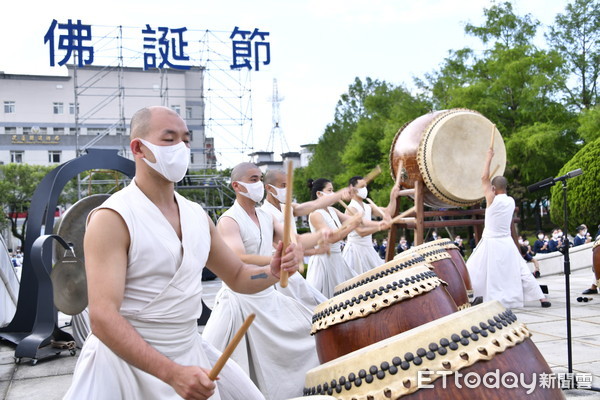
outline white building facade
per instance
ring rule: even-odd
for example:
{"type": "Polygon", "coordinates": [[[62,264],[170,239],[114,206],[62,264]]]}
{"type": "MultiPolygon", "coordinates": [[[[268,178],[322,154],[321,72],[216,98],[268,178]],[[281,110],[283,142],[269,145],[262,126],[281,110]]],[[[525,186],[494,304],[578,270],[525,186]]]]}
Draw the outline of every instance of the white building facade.
{"type": "Polygon", "coordinates": [[[88,66],[80,68],[68,66],[68,76],[17,75],[0,73],[0,163],[25,163],[39,165],[57,165],[68,161],[85,152],[88,147],[117,149],[120,155],[131,158],[129,147],[129,124],[131,116],[138,110],[146,106],[161,105],[169,107],[178,112],[186,122],[191,133],[191,170],[215,168],[216,162],[213,138],[205,138],[203,82],[203,70],[195,66],[187,70],[169,69],[145,71],[141,68],[88,66]]]}

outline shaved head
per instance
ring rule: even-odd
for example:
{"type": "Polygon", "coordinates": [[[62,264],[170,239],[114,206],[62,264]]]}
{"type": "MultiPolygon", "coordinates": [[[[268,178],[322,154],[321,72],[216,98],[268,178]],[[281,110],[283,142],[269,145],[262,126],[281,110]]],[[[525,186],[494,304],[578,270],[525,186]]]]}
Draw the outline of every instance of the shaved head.
{"type": "Polygon", "coordinates": [[[238,181],[242,181],[245,176],[247,175],[250,170],[254,169],[258,169],[258,168],[255,164],[248,162],[242,162],[234,167],[231,173],[231,181],[233,182],[238,181]]]}
{"type": "Polygon", "coordinates": [[[281,170],[271,170],[267,171],[262,181],[266,184],[264,185],[270,184],[274,186],[278,186],[278,184],[282,179],[285,184],[285,182],[286,174],[281,170]]]}
{"type": "Polygon", "coordinates": [[[502,176],[497,176],[492,179],[491,183],[496,189],[496,191],[505,192],[507,191],[508,182],[506,178],[502,176]]]}
{"type": "Polygon", "coordinates": [[[132,116],[130,124],[130,139],[141,138],[145,138],[150,131],[151,123],[152,116],[158,112],[170,113],[179,116],[176,112],[169,108],[161,106],[152,106],[150,107],[146,107],[139,110],[132,116]]]}

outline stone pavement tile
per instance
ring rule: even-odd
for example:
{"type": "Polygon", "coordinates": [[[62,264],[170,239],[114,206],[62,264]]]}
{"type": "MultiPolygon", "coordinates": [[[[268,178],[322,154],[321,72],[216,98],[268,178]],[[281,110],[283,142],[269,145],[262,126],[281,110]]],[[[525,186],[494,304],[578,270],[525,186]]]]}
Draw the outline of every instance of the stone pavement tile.
{"type": "MultiPolygon", "coordinates": [[[[534,309],[535,308],[515,309],[518,317],[518,311],[523,311],[526,313],[534,313],[540,315],[544,315],[550,318],[566,318],[566,303],[552,301],[552,307],[545,309],[540,308],[534,309]]],[[[596,306],[589,303],[577,303],[571,302],[571,318],[580,318],[591,317],[600,315],[600,305],[596,306]]]]}
{"type": "Polygon", "coordinates": [[[25,361],[18,365],[14,374],[13,380],[20,380],[33,378],[48,377],[63,375],[69,375],[73,373],[78,357],[69,355],[67,353],[58,357],[41,360],[35,365],[33,365],[29,362],[25,361]]]}
{"type": "Polygon", "coordinates": [[[0,365],[10,364],[14,364],[14,349],[4,351],[0,351],[0,365]]]}
{"type": "MultiPolygon", "coordinates": [[[[565,339],[536,343],[537,347],[548,363],[560,366],[566,366],[568,362],[567,357],[567,344],[565,339]]],[[[572,340],[572,353],[573,363],[590,363],[600,360],[600,347],[592,346],[589,344],[572,340]]],[[[590,370],[585,370],[590,372],[590,370]]]]}
{"type": "Polygon", "coordinates": [[[517,320],[526,324],[533,323],[542,322],[557,321],[563,318],[553,315],[549,315],[542,312],[529,311],[525,311],[522,309],[513,309],[513,311],[517,317],[517,320]]]}
{"type": "MultiPolygon", "coordinates": [[[[534,333],[536,332],[555,335],[565,338],[567,337],[567,326],[566,320],[559,320],[561,321],[556,321],[532,323],[527,324],[527,328],[534,333]]],[[[600,333],[598,329],[598,325],[595,324],[577,320],[578,321],[571,321],[571,334],[572,338],[587,336],[596,333],[600,333]]]]}
{"type": "Polygon", "coordinates": [[[536,332],[532,332],[532,336],[531,339],[532,339],[534,343],[550,341],[563,340],[561,337],[544,333],[536,332]]]}
{"type": "Polygon", "coordinates": [[[4,400],[59,400],[63,398],[71,383],[72,379],[72,375],[63,375],[59,376],[45,377],[38,378],[18,380],[13,381],[4,400]]]}
{"type": "Polygon", "coordinates": [[[4,382],[0,382],[0,399],[5,399],[8,390],[9,384],[10,386],[10,381],[6,381],[4,382]]]}
{"type": "Polygon", "coordinates": [[[10,381],[13,377],[13,376],[15,369],[15,365],[14,363],[12,364],[8,364],[0,365],[0,382],[6,381],[10,381]]]}
{"type": "Polygon", "coordinates": [[[587,317],[579,318],[579,320],[591,323],[599,324],[600,326],[600,313],[599,311],[599,315],[592,317],[587,317]]]}
{"type": "Polygon", "coordinates": [[[595,335],[586,336],[578,337],[575,340],[582,342],[591,344],[592,345],[600,347],[600,334],[599,336],[597,332],[595,335]]]}

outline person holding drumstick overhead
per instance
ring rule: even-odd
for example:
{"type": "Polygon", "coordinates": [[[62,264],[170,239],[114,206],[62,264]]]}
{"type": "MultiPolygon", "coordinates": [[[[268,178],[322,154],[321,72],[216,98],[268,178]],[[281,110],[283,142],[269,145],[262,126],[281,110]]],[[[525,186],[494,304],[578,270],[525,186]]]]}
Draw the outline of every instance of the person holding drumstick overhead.
{"type": "Polygon", "coordinates": [[[507,195],[507,179],[502,176],[497,176],[490,180],[490,165],[494,155],[493,146],[489,147],[481,179],[487,206],[485,213],[485,225],[482,238],[466,263],[471,280],[475,296],[483,296],[483,301],[498,300],[507,308],[522,307],[524,301],[540,300],[542,307],[550,307],[551,303],[547,301],[521,255],[511,235],[511,227],[515,206],[515,200],[507,195]]]}
{"type": "Polygon", "coordinates": [[[372,203],[368,204],[364,202],[368,195],[368,191],[365,181],[362,176],[354,176],[349,181],[350,186],[357,190],[347,208],[346,213],[351,215],[359,211],[363,216],[363,223],[354,230],[348,236],[347,243],[343,250],[343,258],[347,263],[358,275],[382,264],[382,260],[372,244],[372,234],[379,231],[389,229],[391,225],[391,214],[399,193],[399,187],[395,184],[390,193],[390,200],[388,206],[384,209],[378,207],[372,203]],[[384,220],[377,222],[371,219],[372,213],[378,213],[384,220]]]}
{"type": "MultiPolygon", "coordinates": [[[[354,277],[358,274],[346,264],[341,253],[341,240],[362,223],[362,214],[357,212],[351,217],[330,206],[324,206],[309,214],[309,223],[312,233],[330,228],[333,232],[327,241],[332,244],[318,247],[325,247],[326,251],[321,251],[311,257],[308,266],[307,281],[316,288],[328,298],[333,297],[335,286],[354,277]]],[[[323,177],[314,181],[310,181],[309,186],[311,190],[311,200],[325,199],[336,196],[331,182],[323,177]]]]}
{"type": "Polygon", "coordinates": [[[87,337],[76,365],[71,386],[64,399],[142,399],[149,400],[182,399],[261,399],[265,398],[240,367],[231,360],[226,363],[216,382],[209,377],[210,370],[220,356],[219,352],[203,340],[197,329],[197,321],[202,309],[202,269],[206,265],[233,290],[245,293],[261,292],[277,282],[282,268],[292,273],[298,269],[294,246],[290,246],[283,257],[281,243],[269,266],[260,267],[243,263],[226,244],[201,206],[184,198],[174,191],[174,183],[184,178],[190,160],[189,131],[185,123],[177,113],[166,107],[150,107],[139,110],[132,118],[130,148],[135,161],[136,173],[132,182],[90,213],[84,240],[85,261],[88,289],[91,334],[87,337]]]}

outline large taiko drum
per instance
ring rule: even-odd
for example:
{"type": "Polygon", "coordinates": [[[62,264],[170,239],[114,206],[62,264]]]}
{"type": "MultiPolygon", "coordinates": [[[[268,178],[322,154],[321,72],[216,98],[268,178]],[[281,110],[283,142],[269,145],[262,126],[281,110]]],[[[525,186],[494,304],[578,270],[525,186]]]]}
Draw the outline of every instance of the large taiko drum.
{"type": "Polygon", "coordinates": [[[593,267],[597,286],[600,287],[600,239],[599,239],[597,240],[596,240],[593,246],[593,267]]]}
{"type": "Polygon", "coordinates": [[[417,254],[424,258],[426,262],[431,265],[436,273],[442,280],[446,282],[448,286],[446,288],[460,310],[470,306],[467,289],[462,275],[453,260],[451,255],[439,241],[434,241],[425,243],[421,245],[411,247],[398,255],[401,256],[412,254],[417,254]]]}
{"type": "Polygon", "coordinates": [[[458,271],[462,278],[468,293],[470,296],[473,292],[472,285],[466,264],[464,259],[460,252],[459,248],[449,239],[438,239],[429,243],[439,243],[439,246],[443,248],[450,254],[453,261],[458,271]]]}
{"type": "Polygon", "coordinates": [[[414,188],[416,180],[424,182],[424,204],[436,208],[445,208],[469,206],[479,203],[484,197],[481,181],[481,175],[494,129],[494,156],[490,169],[493,176],[503,175],[506,162],[506,151],[502,137],[492,122],[478,112],[465,109],[450,109],[426,114],[410,122],[400,129],[393,141],[390,152],[390,169],[394,180],[398,175],[397,166],[402,162],[400,177],[404,188],[414,188]]]}
{"type": "Polygon", "coordinates": [[[318,394],[331,395],[340,400],[383,400],[393,399],[422,400],[479,399],[494,400],[517,399],[556,400],[565,398],[558,385],[543,385],[543,376],[550,376],[552,371],[531,339],[531,335],[523,323],[518,323],[515,315],[495,300],[460,311],[358,350],[308,371],[306,375],[304,392],[306,396],[318,394]]]}
{"type": "Polygon", "coordinates": [[[319,359],[321,363],[329,361],[361,348],[457,311],[457,307],[441,281],[427,264],[394,273],[335,296],[317,307],[313,316],[312,334],[314,334],[319,359]]]}

